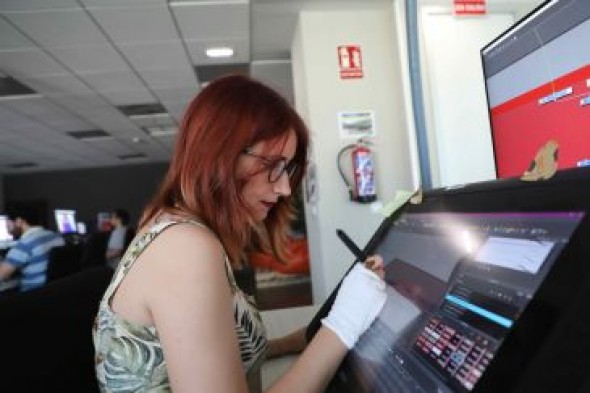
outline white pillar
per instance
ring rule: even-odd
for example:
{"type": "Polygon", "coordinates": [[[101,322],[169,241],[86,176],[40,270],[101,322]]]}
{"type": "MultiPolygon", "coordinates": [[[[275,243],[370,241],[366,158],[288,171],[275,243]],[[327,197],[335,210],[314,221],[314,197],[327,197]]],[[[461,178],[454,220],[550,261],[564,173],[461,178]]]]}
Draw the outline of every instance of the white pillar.
{"type": "Polygon", "coordinates": [[[371,138],[375,159],[378,202],[384,204],[393,198],[397,190],[409,190],[413,188],[413,169],[410,151],[415,148],[408,137],[397,30],[394,26],[393,6],[382,10],[322,11],[303,11],[300,16],[292,47],[293,76],[296,108],[305,119],[312,133],[312,150],[310,158],[317,178],[317,200],[305,201],[307,227],[311,261],[312,286],[314,303],[321,303],[330,293],[354,258],[336,236],[336,228],[342,228],[362,249],[384,219],[377,211],[378,204],[362,204],[351,202],[346,188],[338,173],[336,161],[339,150],[356,139],[341,138],[336,113],[343,111],[372,110],[375,114],[376,137],[371,138]],[[364,76],[359,79],[341,80],[339,73],[337,46],[350,44],[360,45],[364,76]]]}

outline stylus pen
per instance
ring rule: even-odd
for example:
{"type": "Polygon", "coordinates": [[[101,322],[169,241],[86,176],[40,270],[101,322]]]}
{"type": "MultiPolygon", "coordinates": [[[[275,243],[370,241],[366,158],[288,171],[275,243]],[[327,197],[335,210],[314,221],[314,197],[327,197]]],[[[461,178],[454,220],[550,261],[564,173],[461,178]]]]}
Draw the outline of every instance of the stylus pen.
{"type": "Polygon", "coordinates": [[[362,263],[365,261],[366,257],[359,247],[357,246],[343,230],[337,228],[336,232],[338,236],[343,242],[347,247],[354,255],[358,260],[358,261],[362,263]]]}

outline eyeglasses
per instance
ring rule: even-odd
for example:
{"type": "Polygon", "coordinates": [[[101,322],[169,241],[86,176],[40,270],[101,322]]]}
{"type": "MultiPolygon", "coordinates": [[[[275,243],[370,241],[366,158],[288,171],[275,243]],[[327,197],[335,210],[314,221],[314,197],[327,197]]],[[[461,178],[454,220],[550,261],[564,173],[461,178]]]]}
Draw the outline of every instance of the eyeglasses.
{"type": "Polygon", "coordinates": [[[244,150],[243,154],[256,158],[262,161],[264,166],[268,169],[268,181],[271,183],[275,183],[281,178],[284,173],[288,173],[287,174],[290,179],[294,174],[297,168],[297,163],[293,161],[288,162],[286,157],[278,156],[265,156],[256,154],[248,150],[244,150]]]}

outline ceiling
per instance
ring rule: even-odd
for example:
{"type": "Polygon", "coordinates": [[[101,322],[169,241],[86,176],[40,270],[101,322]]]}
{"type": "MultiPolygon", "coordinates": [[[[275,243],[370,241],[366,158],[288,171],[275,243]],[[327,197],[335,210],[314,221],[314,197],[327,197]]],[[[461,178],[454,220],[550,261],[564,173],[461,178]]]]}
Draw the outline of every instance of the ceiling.
{"type": "Polygon", "coordinates": [[[10,174],[159,162],[168,161],[181,115],[186,104],[207,81],[229,72],[247,73],[273,86],[292,101],[290,46],[299,11],[303,9],[326,9],[390,7],[392,0],[173,0],[0,0],[0,174],[10,174]],[[232,46],[235,54],[227,59],[208,59],[204,53],[209,46],[232,46]]]}
{"type": "MultiPolygon", "coordinates": [[[[292,37],[300,10],[377,9],[389,9],[395,0],[0,0],[0,175],[46,171],[163,162],[169,161],[178,124],[185,105],[207,81],[230,72],[247,73],[274,87],[293,102],[290,51],[292,37]],[[231,46],[236,51],[230,59],[212,59],[205,56],[205,49],[211,46],[231,46]]],[[[488,0],[489,8],[505,3],[531,5],[541,0],[488,0]]],[[[438,4],[448,7],[452,0],[418,0],[420,4],[438,4]]]]}

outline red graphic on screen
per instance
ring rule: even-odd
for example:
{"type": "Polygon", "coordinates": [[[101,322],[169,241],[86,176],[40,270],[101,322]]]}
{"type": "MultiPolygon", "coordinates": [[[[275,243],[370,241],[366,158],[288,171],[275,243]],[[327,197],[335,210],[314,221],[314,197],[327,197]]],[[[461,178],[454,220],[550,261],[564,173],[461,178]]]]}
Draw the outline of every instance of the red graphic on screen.
{"type": "Polygon", "coordinates": [[[590,160],[590,65],[586,65],[549,83],[545,84],[501,104],[491,109],[491,119],[498,177],[502,178],[522,175],[529,167],[538,150],[550,140],[555,140],[559,146],[558,161],[559,169],[588,165],[590,160]]]}

